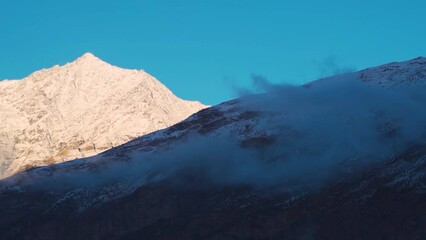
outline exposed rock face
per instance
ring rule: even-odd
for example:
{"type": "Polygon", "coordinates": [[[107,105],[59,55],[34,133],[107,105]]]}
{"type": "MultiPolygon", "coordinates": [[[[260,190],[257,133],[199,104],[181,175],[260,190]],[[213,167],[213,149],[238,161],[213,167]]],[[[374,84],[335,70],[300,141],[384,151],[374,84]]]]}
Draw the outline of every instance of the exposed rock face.
{"type": "Polygon", "coordinates": [[[4,177],[16,172],[35,166],[46,165],[94,155],[124,143],[139,136],[173,125],[205,107],[200,102],[185,101],[177,97],[160,82],[142,70],[128,70],[113,66],[99,59],[90,53],[86,53],[75,61],[62,66],[56,66],[36,72],[21,80],[6,80],[0,82],[0,177],[4,177]]]}

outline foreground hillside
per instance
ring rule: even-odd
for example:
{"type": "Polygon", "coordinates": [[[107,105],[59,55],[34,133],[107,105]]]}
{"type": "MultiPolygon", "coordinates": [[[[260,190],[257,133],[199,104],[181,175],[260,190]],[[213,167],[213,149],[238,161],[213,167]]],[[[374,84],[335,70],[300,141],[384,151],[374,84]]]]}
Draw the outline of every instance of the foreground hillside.
{"type": "Polygon", "coordinates": [[[202,110],[176,125],[147,135],[93,157],[31,170],[3,180],[0,185],[0,234],[8,239],[260,239],[423,239],[426,235],[426,144],[426,97],[425,92],[426,58],[418,58],[406,62],[389,64],[352,73],[319,80],[300,87],[276,86],[267,93],[247,96],[202,110]]]}

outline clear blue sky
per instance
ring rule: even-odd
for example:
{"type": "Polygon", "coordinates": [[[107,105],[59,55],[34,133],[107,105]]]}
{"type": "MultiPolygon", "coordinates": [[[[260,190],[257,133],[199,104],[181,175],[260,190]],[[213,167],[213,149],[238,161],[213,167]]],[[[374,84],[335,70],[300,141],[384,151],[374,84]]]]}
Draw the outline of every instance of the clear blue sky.
{"type": "Polygon", "coordinates": [[[21,78],[36,70],[71,61],[86,52],[91,52],[105,61],[122,67],[144,69],[160,80],[181,98],[196,99],[208,104],[215,104],[235,97],[233,86],[249,86],[251,74],[261,74],[274,83],[290,83],[299,84],[344,69],[359,69],[392,61],[399,61],[426,55],[426,1],[362,0],[295,1],[277,0],[273,1],[235,0],[166,0],[101,1],[79,0],[68,1],[50,0],[0,1],[0,79],[12,79],[21,78]]]}

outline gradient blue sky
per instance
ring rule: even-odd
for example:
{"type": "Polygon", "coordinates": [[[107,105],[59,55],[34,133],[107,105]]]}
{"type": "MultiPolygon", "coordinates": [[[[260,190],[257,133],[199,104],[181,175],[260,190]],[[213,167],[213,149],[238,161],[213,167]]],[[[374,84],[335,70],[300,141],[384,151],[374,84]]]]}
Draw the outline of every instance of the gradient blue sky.
{"type": "Polygon", "coordinates": [[[426,54],[426,1],[414,0],[410,1],[372,0],[284,1],[225,0],[205,1],[201,0],[103,1],[77,0],[69,1],[47,0],[0,1],[0,79],[14,79],[21,78],[36,70],[71,61],[86,52],[91,52],[105,61],[121,67],[143,69],[155,76],[179,96],[186,99],[200,100],[208,104],[215,104],[235,97],[233,86],[249,86],[251,74],[261,74],[274,83],[290,83],[299,84],[346,69],[359,69],[388,62],[405,60],[426,54]]]}

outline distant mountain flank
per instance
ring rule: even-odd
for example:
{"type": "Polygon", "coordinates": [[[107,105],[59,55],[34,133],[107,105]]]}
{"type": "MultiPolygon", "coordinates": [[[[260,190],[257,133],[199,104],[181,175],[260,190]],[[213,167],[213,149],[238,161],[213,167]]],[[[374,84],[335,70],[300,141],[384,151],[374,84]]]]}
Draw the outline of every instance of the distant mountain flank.
{"type": "Polygon", "coordinates": [[[86,53],[76,60],[63,66],[56,66],[38,71],[21,80],[5,80],[0,82],[0,177],[4,177],[29,168],[61,162],[94,155],[143,135],[172,125],[183,120],[192,114],[206,107],[199,102],[183,100],[177,97],[158,80],[142,70],[129,70],[110,65],[90,53],[86,53]]]}

